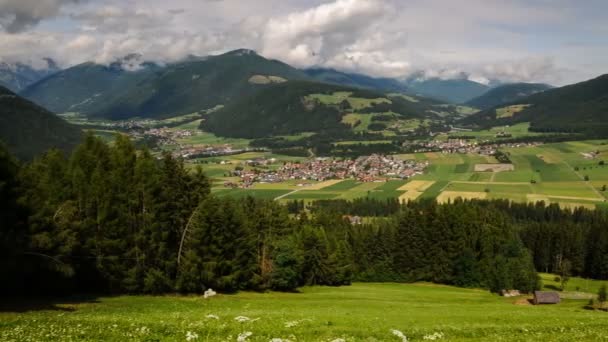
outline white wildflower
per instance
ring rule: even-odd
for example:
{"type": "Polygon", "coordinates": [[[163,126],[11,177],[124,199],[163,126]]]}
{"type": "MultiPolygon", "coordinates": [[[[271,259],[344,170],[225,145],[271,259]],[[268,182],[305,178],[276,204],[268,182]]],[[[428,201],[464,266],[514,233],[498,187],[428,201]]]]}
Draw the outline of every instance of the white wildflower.
{"type": "Polygon", "coordinates": [[[259,320],[259,318],[253,319],[250,318],[245,316],[238,316],[233,319],[241,323],[249,322],[253,322],[259,320]]]}
{"type": "Polygon", "coordinates": [[[206,299],[214,296],[218,294],[212,289],[210,288],[208,289],[204,292],[204,298],[206,299]]]}
{"type": "Polygon", "coordinates": [[[292,341],[288,339],[277,338],[273,338],[268,342],[292,342],[292,341]]]}
{"type": "Polygon", "coordinates": [[[346,342],[346,340],[342,338],[338,338],[331,341],[332,342],[346,342]]]}
{"type": "Polygon", "coordinates": [[[205,317],[208,319],[212,319],[219,320],[219,316],[213,314],[209,314],[205,317]]]}
{"type": "Polygon", "coordinates": [[[150,331],[150,329],[145,326],[144,326],[140,328],[137,328],[136,331],[140,334],[144,335],[149,333],[150,331]]]}
{"type": "Polygon", "coordinates": [[[394,329],[390,331],[392,332],[392,334],[396,336],[402,340],[402,342],[408,342],[408,340],[406,336],[400,331],[395,329],[394,329]]]}
{"type": "Polygon", "coordinates": [[[285,322],[285,327],[288,328],[294,327],[300,324],[300,322],[298,321],[288,321],[290,322],[285,322]]]}
{"type": "Polygon", "coordinates": [[[423,339],[426,340],[433,340],[431,341],[442,339],[444,336],[445,335],[441,332],[435,332],[435,333],[428,335],[423,336],[423,339]]]}
{"type": "Polygon", "coordinates": [[[238,335],[237,340],[237,342],[246,342],[249,337],[253,335],[253,333],[249,331],[245,332],[244,332],[238,335]]]}
{"type": "Polygon", "coordinates": [[[193,341],[198,339],[199,337],[197,333],[192,332],[188,331],[186,335],[186,341],[193,341]]]}

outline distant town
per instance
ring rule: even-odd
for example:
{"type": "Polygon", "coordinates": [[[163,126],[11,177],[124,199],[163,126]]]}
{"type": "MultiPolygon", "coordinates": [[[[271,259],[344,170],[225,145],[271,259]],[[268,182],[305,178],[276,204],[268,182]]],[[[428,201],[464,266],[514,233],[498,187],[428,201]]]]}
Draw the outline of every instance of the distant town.
{"type": "Polygon", "coordinates": [[[404,144],[405,148],[409,146],[413,148],[413,152],[419,153],[424,152],[438,152],[449,153],[472,154],[477,154],[490,156],[496,154],[499,149],[504,148],[516,148],[536,146],[543,144],[538,142],[499,143],[485,144],[481,144],[462,139],[450,139],[446,141],[435,140],[426,142],[408,143],[404,144]]]}
{"type": "MultiPolygon", "coordinates": [[[[317,158],[304,162],[287,162],[275,170],[252,169],[248,170],[238,167],[231,174],[240,178],[240,183],[226,182],[225,187],[249,187],[255,183],[276,183],[291,180],[314,181],[323,181],[333,179],[354,179],[361,182],[385,181],[391,179],[407,179],[418,174],[422,174],[428,165],[428,161],[420,162],[413,160],[402,160],[396,157],[375,154],[359,157],[354,160],[350,159],[340,160],[328,158],[317,158]]],[[[260,158],[255,160],[249,160],[244,163],[250,166],[265,166],[273,163],[277,160],[260,158]]]]}

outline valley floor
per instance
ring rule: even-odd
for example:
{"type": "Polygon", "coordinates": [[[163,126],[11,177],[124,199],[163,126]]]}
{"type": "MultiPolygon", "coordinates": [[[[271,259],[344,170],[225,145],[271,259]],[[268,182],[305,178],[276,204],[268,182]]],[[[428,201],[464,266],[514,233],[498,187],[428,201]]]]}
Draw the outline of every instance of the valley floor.
{"type": "Polygon", "coordinates": [[[0,312],[0,341],[237,341],[240,334],[251,332],[250,336],[242,341],[341,341],[403,341],[392,333],[392,329],[400,330],[411,341],[437,340],[454,341],[600,341],[607,340],[608,313],[583,309],[588,300],[565,299],[559,305],[531,306],[522,298],[503,298],[484,290],[466,289],[423,283],[411,284],[379,283],[358,283],[345,287],[305,287],[298,293],[261,293],[243,292],[233,295],[218,295],[212,298],[171,296],[131,296],[105,297],[85,302],[61,301],[37,309],[0,312]]]}

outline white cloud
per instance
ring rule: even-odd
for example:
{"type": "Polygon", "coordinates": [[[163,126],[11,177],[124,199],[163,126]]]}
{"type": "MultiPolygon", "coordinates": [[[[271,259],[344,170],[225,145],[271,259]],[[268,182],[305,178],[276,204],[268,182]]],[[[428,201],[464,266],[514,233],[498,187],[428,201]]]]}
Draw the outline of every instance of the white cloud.
{"type": "Polygon", "coordinates": [[[187,0],[105,0],[89,1],[67,0],[0,0],[0,54],[6,60],[34,61],[48,56],[56,59],[65,66],[89,60],[106,63],[131,53],[141,53],[145,59],[164,62],[177,60],[190,54],[203,55],[219,53],[238,48],[254,49],[267,57],[281,60],[299,67],[322,66],[386,77],[405,77],[413,74],[428,77],[453,78],[463,77],[483,82],[498,78],[505,81],[529,81],[562,84],[582,80],[605,71],[608,66],[605,35],[606,25],[602,15],[608,8],[608,3],[597,1],[582,4],[573,0],[535,1],[467,0],[276,0],[250,1],[233,0],[213,1],[187,0]]]}
{"type": "Polygon", "coordinates": [[[53,17],[59,14],[61,7],[65,5],[78,2],[78,0],[0,0],[0,27],[4,28],[7,32],[12,33],[23,31],[39,23],[41,20],[53,17]]]}

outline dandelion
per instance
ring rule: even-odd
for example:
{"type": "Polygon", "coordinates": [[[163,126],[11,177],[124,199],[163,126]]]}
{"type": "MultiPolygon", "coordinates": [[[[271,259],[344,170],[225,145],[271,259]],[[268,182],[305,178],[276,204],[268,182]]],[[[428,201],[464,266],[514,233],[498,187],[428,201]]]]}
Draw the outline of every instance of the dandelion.
{"type": "Polygon", "coordinates": [[[192,332],[188,331],[186,334],[186,341],[193,341],[198,339],[199,337],[197,333],[192,332]]]}
{"type": "Polygon", "coordinates": [[[392,332],[392,334],[396,336],[402,340],[402,342],[408,342],[408,340],[406,336],[400,331],[395,329],[394,329],[390,331],[392,332]]]}
{"type": "Polygon", "coordinates": [[[205,299],[210,298],[218,294],[212,289],[210,288],[208,289],[204,292],[204,295],[203,295],[205,299]]]}
{"type": "Polygon", "coordinates": [[[249,337],[253,335],[253,333],[249,331],[245,332],[244,332],[238,335],[237,340],[237,342],[246,342],[249,337]]]}
{"type": "Polygon", "coordinates": [[[212,319],[219,320],[219,316],[213,314],[209,314],[205,317],[208,319],[212,319]]]}
{"type": "Polygon", "coordinates": [[[423,339],[426,340],[430,340],[432,341],[442,339],[444,336],[445,335],[441,332],[435,332],[435,333],[428,335],[423,336],[423,339]]]}

